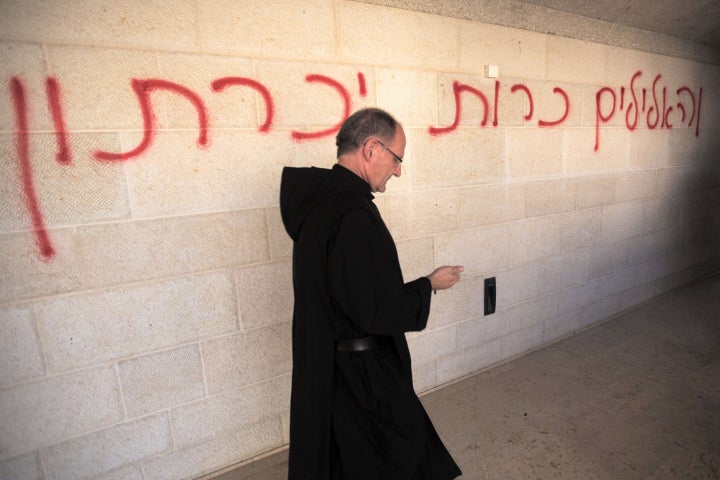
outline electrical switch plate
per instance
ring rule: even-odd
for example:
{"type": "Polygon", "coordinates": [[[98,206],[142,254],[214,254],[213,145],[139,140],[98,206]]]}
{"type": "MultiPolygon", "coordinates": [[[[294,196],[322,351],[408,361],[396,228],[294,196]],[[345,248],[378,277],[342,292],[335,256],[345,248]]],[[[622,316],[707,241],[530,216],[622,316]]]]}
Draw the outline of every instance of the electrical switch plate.
{"type": "Polygon", "coordinates": [[[489,315],[495,313],[496,301],[496,278],[494,277],[484,279],[484,315],[489,315]]]}

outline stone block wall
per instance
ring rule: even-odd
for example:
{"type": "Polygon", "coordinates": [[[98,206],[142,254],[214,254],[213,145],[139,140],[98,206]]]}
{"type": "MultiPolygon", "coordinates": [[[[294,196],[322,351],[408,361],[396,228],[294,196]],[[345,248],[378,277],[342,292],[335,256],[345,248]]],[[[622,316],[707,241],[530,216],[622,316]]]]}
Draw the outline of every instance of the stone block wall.
{"type": "Polygon", "coordinates": [[[404,124],[409,141],[402,173],[376,201],[396,239],[406,279],[413,279],[443,264],[464,264],[467,272],[458,287],[434,296],[428,330],[410,335],[417,391],[426,391],[541,346],[717,270],[720,233],[720,66],[506,27],[343,0],[293,1],[137,0],[56,2],[7,0],[0,4],[0,315],[0,479],[185,479],[206,475],[281,447],[287,443],[292,299],[290,244],[279,217],[278,198],[281,167],[334,164],[334,130],[351,111],[374,104],[390,111],[404,124]],[[497,277],[498,313],[483,317],[483,280],[497,277]],[[499,66],[499,78],[485,76],[486,65],[499,66]]]}

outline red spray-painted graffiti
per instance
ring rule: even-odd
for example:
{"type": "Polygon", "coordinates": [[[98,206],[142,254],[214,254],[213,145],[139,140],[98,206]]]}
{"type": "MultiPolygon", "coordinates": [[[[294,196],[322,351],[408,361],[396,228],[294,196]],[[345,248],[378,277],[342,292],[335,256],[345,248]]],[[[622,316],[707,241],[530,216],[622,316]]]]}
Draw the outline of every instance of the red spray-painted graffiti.
{"type": "Polygon", "coordinates": [[[138,146],[130,152],[122,153],[111,153],[98,150],[94,152],[95,158],[101,161],[122,161],[140,156],[149,148],[153,140],[156,120],[150,100],[150,93],[156,90],[162,89],[174,92],[188,99],[193,105],[197,112],[200,130],[197,144],[201,147],[207,146],[208,142],[207,134],[208,126],[208,120],[205,106],[200,97],[195,93],[183,86],[168,81],[156,79],[144,80],[133,79],[131,85],[139,100],[144,124],[144,137],[138,146]]]}
{"type": "MultiPolygon", "coordinates": [[[[659,98],[658,85],[662,77],[659,73],[652,82],[652,100],[648,102],[648,89],[643,87],[641,99],[636,83],[643,74],[640,70],[631,77],[629,87],[621,86],[619,90],[619,103],[617,90],[607,86],[599,88],[595,96],[595,151],[599,151],[601,127],[611,121],[618,111],[625,111],[625,126],[630,133],[636,129],[643,115],[645,124],[649,129],[672,129],[674,106],[669,105],[667,86],[663,87],[659,98]],[[628,91],[629,97],[626,105],[625,97],[628,91]]],[[[96,150],[92,157],[101,162],[120,162],[135,159],[146,153],[152,145],[157,127],[157,121],[152,106],[151,93],[162,91],[173,93],[189,101],[197,112],[198,130],[197,144],[201,149],[209,146],[209,124],[207,108],[202,98],[195,92],[182,85],[161,79],[132,79],[130,85],[138,100],[143,122],[143,137],[139,144],[130,151],[116,153],[96,150]]],[[[16,120],[16,147],[24,199],[31,218],[33,230],[41,256],[46,259],[53,258],[55,252],[46,229],[40,206],[36,194],[30,157],[28,111],[25,89],[21,80],[13,76],[9,84],[16,120]]],[[[46,95],[54,126],[57,148],[56,160],[61,165],[71,164],[73,158],[63,111],[60,82],[54,76],[46,79],[46,95]]],[[[351,92],[338,80],[319,74],[309,74],[304,82],[328,86],[340,97],[342,109],[338,122],[330,128],[312,132],[291,131],[290,136],[296,142],[312,141],[335,134],[352,110],[351,92]]],[[[232,86],[250,87],[262,98],[265,114],[264,122],[257,128],[260,133],[267,133],[272,129],[276,108],[270,90],[257,80],[243,77],[222,77],[211,82],[211,91],[217,94],[232,86]]],[[[457,129],[461,123],[463,94],[469,94],[480,100],[483,110],[480,128],[488,126],[491,105],[487,95],[473,86],[455,81],[452,87],[455,106],[454,122],[448,126],[429,126],[428,133],[434,136],[447,135],[457,129]]],[[[690,87],[681,86],[675,92],[677,109],[681,113],[680,124],[695,128],[695,137],[699,136],[703,87],[696,94],[690,87]]],[[[537,119],[537,126],[541,128],[557,127],[566,122],[572,109],[571,99],[564,89],[555,85],[552,91],[563,103],[562,115],[553,120],[537,119]]],[[[523,92],[527,100],[528,110],[522,118],[528,122],[534,118],[535,112],[533,92],[527,85],[517,83],[510,86],[510,95],[523,92]]],[[[499,125],[499,107],[502,87],[500,81],[495,81],[492,102],[492,127],[499,125]]],[[[360,72],[356,75],[360,97],[367,97],[367,86],[364,74],[360,72]]]]}
{"type": "Polygon", "coordinates": [[[28,109],[24,85],[16,78],[12,78],[10,82],[10,89],[13,100],[16,117],[16,145],[25,201],[31,217],[32,225],[38,247],[43,258],[49,259],[55,255],[55,251],[51,243],[44,224],[44,220],[37,199],[30,160],[29,143],[29,132],[27,115],[28,109]]]}
{"type": "MultiPolygon", "coordinates": [[[[658,98],[657,85],[663,75],[658,74],[654,79],[652,85],[652,103],[648,107],[646,87],[642,89],[642,101],[638,100],[635,83],[642,75],[642,71],[637,71],[631,78],[629,87],[631,99],[628,103],[625,113],[625,124],[628,130],[632,131],[637,128],[641,113],[645,113],[645,123],[649,130],[658,129],[672,129],[671,115],[674,109],[667,101],[667,87],[663,87],[662,94],[662,107],[658,98]]],[[[596,94],[596,133],[594,150],[598,151],[600,147],[600,126],[610,121],[616,113],[617,101],[615,90],[608,87],[602,87],[596,94]],[[609,112],[603,113],[601,108],[603,95],[609,95],[612,100],[612,107],[609,112]]],[[[682,112],[681,123],[686,121],[686,108],[680,93],[689,93],[692,110],[687,126],[692,127],[695,121],[695,137],[699,136],[700,113],[702,102],[702,87],[699,88],[699,95],[696,103],[694,94],[688,86],[682,86],[675,91],[678,98],[677,108],[682,112]]],[[[619,111],[623,111],[626,90],[622,86],[620,93],[619,111]]]]}

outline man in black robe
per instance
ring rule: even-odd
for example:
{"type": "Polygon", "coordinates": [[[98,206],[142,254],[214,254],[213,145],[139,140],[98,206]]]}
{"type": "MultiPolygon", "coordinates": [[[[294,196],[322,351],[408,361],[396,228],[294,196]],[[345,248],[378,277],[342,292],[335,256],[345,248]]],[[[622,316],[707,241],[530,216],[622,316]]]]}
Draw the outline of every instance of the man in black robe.
{"type": "Polygon", "coordinates": [[[452,287],[460,278],[461,266],[442,266],[427,276],[405,284],[393,240],[372,200],[374,192],[383,192],[390,177],[400,175],[406,140],[403,128],[387,113],[378,109],[364,109],[347,118],[336,137],[338,163],[331,169],[311,168],[287,168],[283,171],[280,197],[281,213],[286,230],[293,240],[293,282],[295,299],[293,318],[293,365],[290,428],[289,480],[450,480],[462,474],[444,446],[413,389],[410,356],[404,332],[423,330],[427,325],[432,291],[452,287]]]}

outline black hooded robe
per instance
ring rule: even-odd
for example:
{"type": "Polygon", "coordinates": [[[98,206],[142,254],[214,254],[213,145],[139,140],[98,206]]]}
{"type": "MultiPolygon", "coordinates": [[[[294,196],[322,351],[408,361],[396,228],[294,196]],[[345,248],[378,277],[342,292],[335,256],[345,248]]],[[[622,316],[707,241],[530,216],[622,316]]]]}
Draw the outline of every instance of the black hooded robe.
{"type": "Polygon", "coordinates": [[[293,363],[290,432],[289,480],[448,480],[459,476],[461,472],[443,445],[413,389],[410,356],[404,332],[424,330],[428,319],[431,294],[431,283],[425,276],[404,284],[394,242],[374,204],[369,184],[345,168],[336,164],[332,170],[316,168],[285,168],[282,176],[280,198],[281,214],[286,230],[293,240],[293,283],[295,299],[293,318],[293,363]],[[364,337],[369,334],[380,335],[383,342],[376,348],[358,352],[342,352],[335,349],[335,339],[364,337]]]}

